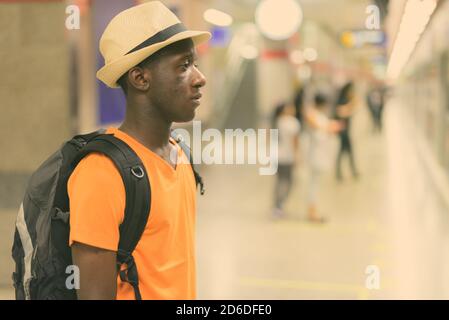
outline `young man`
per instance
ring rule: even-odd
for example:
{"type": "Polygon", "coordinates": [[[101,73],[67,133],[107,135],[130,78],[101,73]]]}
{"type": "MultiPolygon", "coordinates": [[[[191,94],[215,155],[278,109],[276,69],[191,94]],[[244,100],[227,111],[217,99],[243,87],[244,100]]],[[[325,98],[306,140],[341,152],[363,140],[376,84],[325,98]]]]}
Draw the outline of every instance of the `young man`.
{"type": "MultiPolygon", "coordinates": [[[[201,97],[200,89],[205,85],[205,77],[197,68],[194,44],[210,39],[210,33],[186,30],[175,15],[159,2],[155,1],[133,7],[120,13],[113,18],[105,30],[100,41],[100,50],[105,60],[105,66],[98,71],[97,77],[110,87],[122,87],[126,96],[126,117],[120,128],[110,128],[106,131],[123,140],[137,153],[144,165],[151,183],[152,198],[149,218],[142,236],[133,253],[139,275],[139,288],[143,299],[194,299],[196,294],[195,263],[195,179],[190,165],[185,155],[175,141],[170,138],[170,129],[173,122],[187,122],[193,119],[201,97]]],[[[77,292],[79,299],[135,299],[132,285],[121,281],[117,274],[116,261],[119,238],[119,227],[124,218],[125,192],[121,176],[111,160],[102,154],[90,154],[80,162],[71,176],[68,185],[71,212],[70,219],[70,242],[74,264],[80,268],[80,288],[77,292]]]]}

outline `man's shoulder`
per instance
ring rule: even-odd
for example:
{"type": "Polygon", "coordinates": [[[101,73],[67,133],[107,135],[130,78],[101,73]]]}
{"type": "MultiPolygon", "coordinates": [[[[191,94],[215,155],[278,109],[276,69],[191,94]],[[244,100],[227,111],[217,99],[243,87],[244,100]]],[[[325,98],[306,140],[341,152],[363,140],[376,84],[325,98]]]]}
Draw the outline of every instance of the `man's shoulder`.
{"type": "Polygon", "coordinates": [[[97,184],[101,182],[115,183],[119,183],[121,180],[120,173],[111,159],[105,155],[100,153],[91,153],[86,156],[81,160],[72,173],[69,179],[69,184],[73,183],[77,181],[87,182],[93,185],[97,184]]]}
{"type": "Polygon", "coordinates": [[[97,171],[99,170],[104,171],[115,171],[117,170],[112,160],[107,156],[98,152],[93,152],[84,157],[79,163],[75,169],[76,170],[89,170],[91,169],[97,171]]]}

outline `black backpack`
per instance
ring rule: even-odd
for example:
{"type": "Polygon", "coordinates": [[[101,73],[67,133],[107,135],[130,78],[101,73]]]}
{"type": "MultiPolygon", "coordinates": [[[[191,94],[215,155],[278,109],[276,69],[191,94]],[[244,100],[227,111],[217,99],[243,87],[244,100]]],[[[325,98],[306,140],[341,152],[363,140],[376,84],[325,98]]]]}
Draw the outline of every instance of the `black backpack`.
{"type": "MultiPolygon", "coordinates": [[[[136,299],[141,300],[137,269],[132,254],[145,228],[151,204],[151,188],[145,168],[138,156],[126,143],[103,130],[83,135],[78,135],[66,142],[35,171],[30,179],[17,217],[12,254],[16,266],[12,276],[17,300],[68,300],[77,299],[76,290],[67,284],[72,261],[71,250],[68,245],[70,228],[69,223],[69,201],[67,191],[67,182],[76,165],[89,153],[98,152],[108,156],[114,163],[119,171],[124,183],[126,194],[126,199],[124,220],[120,227],[120,237],[117,255],[117,267],[121,280],[130,283],[133,287],[136,299]],[[126,263],[126,269],[120,268],[126,263]]],[[[203,181],[193,166],[189,147],[183,142],[181,138],[172,132],[171,136],[177,141],[191,162],[196,184],[200,186],[202,195],[204,192],[203,181]]]]}

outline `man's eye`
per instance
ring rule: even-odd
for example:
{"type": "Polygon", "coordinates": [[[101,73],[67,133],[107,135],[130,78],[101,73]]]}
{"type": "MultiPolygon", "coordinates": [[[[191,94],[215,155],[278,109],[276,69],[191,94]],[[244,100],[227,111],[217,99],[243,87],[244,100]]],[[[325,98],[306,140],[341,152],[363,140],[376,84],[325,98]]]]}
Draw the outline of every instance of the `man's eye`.
{"type": "Polygon", "coordinates": [[[198,63],[195,63],[197,62],[190,59],[186,59],[188,60],[185,60],[181,66],[183,70],[185,70],[189,68],[189,67],[193,65],[194,66],[197,68],[198,68],[198,63]]]}
{"type": "Polygon", "coordinates": [[[182,66],[185,68],[188,68],[189,67],[191,63],[190,60],[185,60],[182,66]]]}

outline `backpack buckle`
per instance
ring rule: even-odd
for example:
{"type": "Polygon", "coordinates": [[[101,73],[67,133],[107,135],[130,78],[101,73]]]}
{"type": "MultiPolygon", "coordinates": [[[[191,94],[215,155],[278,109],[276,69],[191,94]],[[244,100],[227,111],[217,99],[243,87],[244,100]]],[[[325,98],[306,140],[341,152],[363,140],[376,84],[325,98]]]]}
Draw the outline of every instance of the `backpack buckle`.
{"type": "Polygon", "coordinates": [[[135,261],[132,255],[132,254],[129,253],[125,251],[119,249],[117,253],[117,268],[118,268],[121,281],[126,282],[127,282],[133,285],[138,284],[138,280],[137,275],[135,261]],[[126,266],[126,268],[122,270],[121,267],[124,263],[126,266]]]}
{"type": "Polygon", "coordinates": [[[141,166],[138,165],[131,168],[131,173],[136,177],[139,179],[143,178],[145,174],[144,175],[144,171],[141,166]]]}
{"type": "Polygon", "coordinates": [[[70,223],[69,222],[70,216],[70,212],[63,212],[60,208],[56,207],[55,206],[51,215],[51,219],[54,220],[60,220],[66,224],[70,223]]]}

